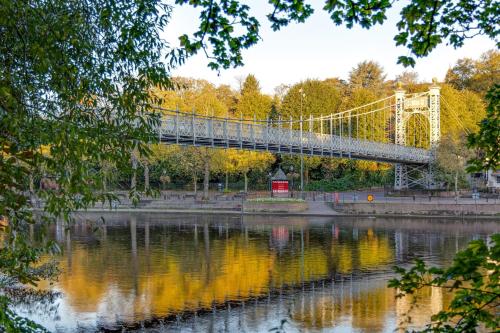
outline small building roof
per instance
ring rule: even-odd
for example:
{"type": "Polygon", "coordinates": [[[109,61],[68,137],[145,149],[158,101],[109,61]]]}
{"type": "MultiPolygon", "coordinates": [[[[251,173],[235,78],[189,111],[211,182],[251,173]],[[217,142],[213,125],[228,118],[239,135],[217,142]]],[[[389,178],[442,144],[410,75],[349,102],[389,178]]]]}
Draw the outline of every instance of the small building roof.
{"type": "Polygon", "coordinates": [[[272,178],[272,180],[285,181],[289,179],[287,177],[281,168],[279,167],[277,171],[275,173],[272,178]]]}

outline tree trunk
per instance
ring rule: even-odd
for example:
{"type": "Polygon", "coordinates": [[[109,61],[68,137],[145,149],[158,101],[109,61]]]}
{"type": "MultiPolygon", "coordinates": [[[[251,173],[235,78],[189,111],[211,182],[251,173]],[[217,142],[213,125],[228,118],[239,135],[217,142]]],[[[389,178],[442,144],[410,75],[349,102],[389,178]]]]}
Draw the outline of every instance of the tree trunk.
{"type": "Polygon", "coordinates": [[[145,162],[144,165],[144,190],[147,191],[149,190],[150,186],[149,168],[149,166],[147,162],[145,162]]]}
{"type": "Polygon", "coordinates": [[[247,193],[248,191],[248,179],[247,172],[244,172],[244,192],[247,193]]]}
{"type": "Polygon", "coordinates": [[[458,198],[458,170],[455,174],[455,198],[458,198]]]}
{"type": "Polygon", "coordinates": [[[196,196],[197,192],[197,174],[195,171],[193,174],[193,183],[194,193],[196,196]]]}
{"type": "Polygon", "coordinates": [[[29,188],[30,194],[33,194],[34,192],[34,181],[33,174],[30,173],[29,178],[29,188]]]}
{"type": "Polygon", "coordinates": [[[206,157],[204,163],[204,171],[203,190],[203,200],[208,200],[209,198],[208,190],[209,190],[210,167],[210,158],[206,157]]]}
{"type": "Polygon", "coordinates": [[[132,167],[133,171],[131,181],[131,189],[134,190],[136,189],[137,181],[137,161],[135,157],[136,156],[132,156],[132,167]]]}
{"type": "Polygon", "coordinates": [[[107,177],[105,172],[103,175],[103,181],[102,179],[103,187],[103,191],[106,192],[107,192],[107,177]]]}
{"type": "Polygon", "coordinates": [[[308,185],[309,183],[309,171],[307,167],[305,167],[304,170],[304,177],[305,185],[308,185]]]}
{"type": "Polygon", "coordinates": [[[225,188],[227,191],[228,187],[228,172],[226,172],[225,175],[225,188]]]}

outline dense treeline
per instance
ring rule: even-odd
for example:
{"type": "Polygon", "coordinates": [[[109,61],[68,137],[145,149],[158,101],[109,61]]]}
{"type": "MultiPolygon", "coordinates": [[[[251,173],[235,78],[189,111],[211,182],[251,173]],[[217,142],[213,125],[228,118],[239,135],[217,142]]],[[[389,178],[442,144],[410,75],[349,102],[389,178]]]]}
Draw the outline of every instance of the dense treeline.
{"type": "MultiPolygon", "coordinates": [[[[430,83],[420,81],[416,72],[404,72],[393,80],[387,80],[382,67],[373,61],[364,61],[351,70],[347,81],[337,78],[331,78],[324,80],[310,79],[291,85],[279,85],[272,96],[263,93],[257,78],[251,74],[246,77],[238,92],[227,85],[216,86],[204,80],[177,77],[173,79],[175,88],[168,90],[155,89],[152,94],[161,99],[162,108],[193,112],[204,115],[273,121],[304,118],[338,112],[369,103],[393,94],[399,81],[408,93],[427,91],[430,83]]],[[[246,151],[212,149],[208,148],[153,145],[151,157],[143,158],[135,151],[132,155],[132,162],[135,167],[132,172],[121,172],[105,162],[97,168],[103,175],[109,188],[165,188],[188,189],[197,191],[200,186],[206,194],[211,183],[221,183],[231,190],[247,190],[264,189],[268,186],[269,172],[280,166],[295,182],[297,190],[299,182],[300,158],[296,156],[246,151]]],[[[457,164],[450,154],[471,154],[463,151],[453,153],[457,146],[463,147],[463,140],[468,133],[477,131],[478,123],[485,115],[485,104],[483,100],[485,92],[498,78],[499,51],[488,51],[479,60],[461,59],[449,70],[444,83],[440,83],[442,96],[441,113],[441,129],[444,142],[439,165],[441,180],[451,184],[456,177],[465,186],[465,155],[462,164],[457,164]]],[[[313,190],[343,190],[391,184],[393,179],[391,166],[383,163],[314,157],[304,157],[305,188],[313,190]]],[[[427,120],[420,116],[414,116],[407,123],[407,144],[419,147],[428,147],[429,137],[427,120]]],[[[374,138],[380,141],[391,141],[384,130],[389,119],[382,117],[365,121],[361,120],[357,127],[358,137],[374,138]]],[[[313,125],[317,131],[320,125],[316,121],[313,125]]],[[[325,131],[330,130],[325,122],[325,131]]],[[[306,120],[304,130],[308,130],[306,120]]]]}

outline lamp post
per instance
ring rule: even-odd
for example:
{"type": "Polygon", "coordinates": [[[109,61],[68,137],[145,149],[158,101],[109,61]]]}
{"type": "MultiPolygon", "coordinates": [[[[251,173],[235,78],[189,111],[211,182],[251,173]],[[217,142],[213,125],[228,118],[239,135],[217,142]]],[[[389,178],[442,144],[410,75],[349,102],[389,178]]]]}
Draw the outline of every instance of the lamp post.
{"type": "MultiPolygon", "coordinates": [[[[303,153],[301,148],[300,160],[300,185],[301,197],[304,187],[304,176],[303,178],[304,170],[304,158],[303,153]]],[[[300,116],[301,122],[303,119],[303,100],[305,97],[305,93],[304,93],[302,88],[300,88],[299,91],[301,99],[300,106],[300,116]]],[[[302,141],[301,143],[301,147],[302,147],[303,143],[302,141]]]]}
{"type": "Polygon", "coordinates": [[[294,168],[292,164],[290,167],[291,183],[291,196],[293,199],[293,195],[294,181],[294,168]]]}

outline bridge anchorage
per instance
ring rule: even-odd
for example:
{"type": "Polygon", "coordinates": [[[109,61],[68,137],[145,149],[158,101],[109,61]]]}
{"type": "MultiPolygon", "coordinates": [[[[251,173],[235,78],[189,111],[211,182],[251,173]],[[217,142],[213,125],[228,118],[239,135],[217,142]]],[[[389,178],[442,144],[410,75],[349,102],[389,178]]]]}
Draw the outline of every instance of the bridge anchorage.
{"type": "Polygon", "coordinates": [[[164,143],[222,148],[232,148],[288,154],[300,154],[313,156],[336,157],[395,163],[395,178],[394,189],[401,190],[414,187],[435,188],[432,165],[435,158],[435,150],[440,138],[440,89],[434,80],[428,91],[416,94],[408,94],[399,86],[394,95],[348,110],[324,115],[285,119],[280,116],[276,119],[257,120],[254,115],[253,119],[221,117],[157,108],[164,115],[158,130],[159,140],[164,143]]]}

